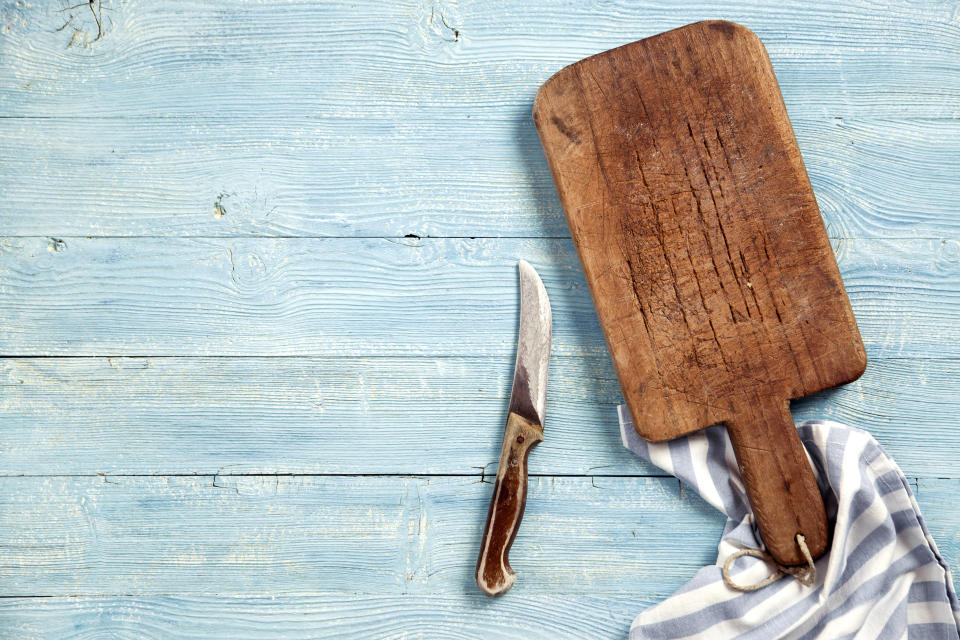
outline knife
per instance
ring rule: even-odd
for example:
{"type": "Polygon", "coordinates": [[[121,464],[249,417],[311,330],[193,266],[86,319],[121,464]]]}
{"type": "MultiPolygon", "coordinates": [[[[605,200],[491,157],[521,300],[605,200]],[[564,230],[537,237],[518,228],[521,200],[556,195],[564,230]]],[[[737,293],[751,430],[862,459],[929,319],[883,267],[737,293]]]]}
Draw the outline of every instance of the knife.
{"type": "Polygon", "coordinates": [[[532,447],[543,440],[543,423],[551,342],[552,320],[550,304],[542,281],[531,265],[522,260],[518,262],[521,294],[519,333],[514,377],[506,425],[493,495],[488,513],[476,569],[476,582],[481,591],[488,596],[499,596],[509,590],[517,580],[509,563],[508,554],[522,519],[527,491],[527,458],[532,447]]]}

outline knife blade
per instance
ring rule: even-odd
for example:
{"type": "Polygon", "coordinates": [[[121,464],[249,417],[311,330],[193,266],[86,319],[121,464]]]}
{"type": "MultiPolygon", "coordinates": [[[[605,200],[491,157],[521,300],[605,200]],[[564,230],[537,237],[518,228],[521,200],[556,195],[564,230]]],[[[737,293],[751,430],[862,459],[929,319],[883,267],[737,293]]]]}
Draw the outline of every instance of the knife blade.
{"type": "Polygon", "coordinates": [[[517,580],[509,562],[509,552],[523,516],[527,490],[527,458],[533,446],[542,441],[552,329],[552,314],[546,291],[539,276],[530,264],[522,260],[518,264],[521,294],[520,315],[516,362],[507,419],[493,494],[489,509],[476,568],[476,582],[481,591],[488,596],[499,596],[509,590],[517,580]]]}

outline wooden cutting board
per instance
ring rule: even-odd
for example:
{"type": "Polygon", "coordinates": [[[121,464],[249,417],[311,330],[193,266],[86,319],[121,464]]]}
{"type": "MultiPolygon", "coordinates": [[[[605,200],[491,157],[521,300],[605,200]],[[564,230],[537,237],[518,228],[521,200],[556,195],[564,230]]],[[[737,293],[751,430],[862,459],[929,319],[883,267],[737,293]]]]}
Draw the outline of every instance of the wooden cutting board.
{"type": "Polygon", "coordinates": [[[696,23],[591,57],[563,69],[544,84],[534,103],[534,118],[637,433],[653,442],[675,438],[717,423],[726,423],[763,541],[780,564],[797,565],[805,562],[796,536],[800,533],[815,558],[826,550],[830,536],[821,495],[789,411],[789,401],[856,379],[866,368],[865,352],[769,59],[759,39],[746,28],[726,21],[696,23]]]}

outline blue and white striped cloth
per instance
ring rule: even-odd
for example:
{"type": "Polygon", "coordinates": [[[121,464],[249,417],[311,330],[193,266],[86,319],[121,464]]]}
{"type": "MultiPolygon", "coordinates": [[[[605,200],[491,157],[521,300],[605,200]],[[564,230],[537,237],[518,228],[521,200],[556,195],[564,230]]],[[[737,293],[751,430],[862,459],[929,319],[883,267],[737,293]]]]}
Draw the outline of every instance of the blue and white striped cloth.
{"type": "MultiPolygon", "coordinates": [[[[716,565],[704,567],[676,594],[639,615],[631,625],[630,640],[666,639],[741,640],[810,639],[960,639],[960,609],[949,571],[925,525],[914,496],[898,466],[867,432],[833,422],[811,420],[799,426],[799,433],[817,475],[829,517],[835,527],[829,551],[816,562],[816,580],[809,588],[788,575],[757,591],[740,592],[725,585],[721,569],[728,556],[744,548],[762,549],[727,433],[720,425],[665,443],[651,444],[636,435],[626,406],[619,409],[624,445],[693,488],[709,503],[727,515],[716,565]]],[[[758,558],[742,557],[735,561],[731,574],[738,584],[756,584],[771,574],[772,567],[758,558]]]]}

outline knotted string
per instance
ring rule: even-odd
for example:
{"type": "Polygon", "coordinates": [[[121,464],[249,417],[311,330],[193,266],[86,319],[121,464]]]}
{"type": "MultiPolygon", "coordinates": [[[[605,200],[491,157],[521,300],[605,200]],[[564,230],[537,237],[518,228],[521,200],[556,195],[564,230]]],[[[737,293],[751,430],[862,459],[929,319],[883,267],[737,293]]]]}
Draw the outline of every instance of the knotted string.
{"type": "Polygon", "coordinates": [[[787,566],[777,563],[767,552],[756,549],[743,549],[729,556],[723,565],[723,578],[726,585],[735,590],[743,592],[758,590],[774,582],[784,575],[791,575],[805,586],[811,586],[815,579],[816,571],[813,559],[805,542],[803,534],[796,534],[796,541],[807,563],[807,566],[787,566]],[[751,585],[742,585],[735,582],[730,575],[729,571],[735,560],[743,556],[750,556],[758,558],[772,565],[776,571],[761,582],[751,585]]]}

